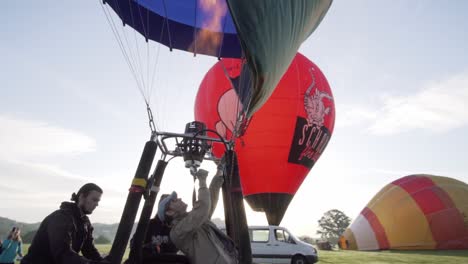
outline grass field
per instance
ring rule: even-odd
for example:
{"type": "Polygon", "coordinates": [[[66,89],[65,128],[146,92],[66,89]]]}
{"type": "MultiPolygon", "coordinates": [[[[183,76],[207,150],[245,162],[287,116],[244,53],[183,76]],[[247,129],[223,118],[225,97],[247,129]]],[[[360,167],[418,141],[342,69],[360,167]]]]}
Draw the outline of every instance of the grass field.
{"type": "Polygon", "coordinates": [[[373,252],[355,251],[347,251],[337,250],[335,251],[319,251],[319,263],[354,264],[360,264],[364,263],[369,264],[388,264],[393,263],[422,264],[468,264],[468,250],[437,251],[377,251],[373,252]]]}
{"type": "MultiPolygon", "coordinates": [[[[327,251],[319,250],[319,263],[354,264],[392,264],[396,263],[400,264],[404,263],[409,264],[468,264],[468,250],[436,251],[378,251],[374,252],[352,251],[340,251],[342,250],[327,251]]],[[[99,252],[106,255],[111,249],[111,244],[107,245],[97,245],[99,252]]],[[[25,254],[29,245],[23,245],[23,253],[25,254]]],[[[123,258],[126,259],[128,255],[128,250],[123,258]]]]}

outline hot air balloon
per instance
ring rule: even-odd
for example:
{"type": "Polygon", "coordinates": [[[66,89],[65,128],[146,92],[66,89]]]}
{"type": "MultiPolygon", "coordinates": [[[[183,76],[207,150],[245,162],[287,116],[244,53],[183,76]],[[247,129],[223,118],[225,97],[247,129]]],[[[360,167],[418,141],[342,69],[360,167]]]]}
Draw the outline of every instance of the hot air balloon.
{"type": "MultiPolygon", "coordinates": [[[[145,100],[147,107],[152,135],[149,145],[145,150],[133,182],[111,252],[117,262],[121,259],[129,237],[143,191],[146,187],[147,177],[157,145],[165,155],[183,155],[177,151],[169,151],[159,138],[162,134],[156,127],[149,104],[149,96],[152,85],[150,76],[154,75],[151,69],[142,70],[142,65],[153,65],[149,57],[145,63],[140,61],[140,52],[137,45],[136,51],[131,51],[133,42],[147,43],[156,42],[175,49],[222,58],[243,58],[245,63],[242,75],[244,80],[237,88],[244,107],[237,113],[245,123],[258,110],[271,94],[303,41],[311,34],[320,23],[331,5],[332,0],[291,0],[272,3],[266,0],[251,1],[247,0],[179,0],[164,1],[142,0],[103,0],[103,9],[115,35],[126,61],[129,65],[138,87],[145,100]],[[132,28],[141,34],[142,38],[129,41],[126,34],[119,34],[120,25],[132,28]],[[117,14],[121,21],[115,22],[111,13],[117,14]]],[[[139,222],[137,243],[143,235],[154,201],[154,197],[147,200],[139,222]],[[150,205],[145,206],[150,200],[150,205]]],[[[159,174],[162,178],[163,168],[159,174]]],[[[149,55],[149,49],[145,52],[149,55]]]]}
{"type": "MultiPolygon", "coordinates": [[[[183,0],[163,1],[141,0],[104,0],[103,3],[111,7],[124,23],[139,32],[147,41],[152,40],[167,46],[171,49],[178,49],[198,54],[210,55],[220,58],[245,58],[247,66],[243,68],[246,81],[239,89],[243,90],[241,99],[245,106],[244,112],[247,117],[251,117],[268,98],[295,55],[299,47],[316,28],[320,23],[331,5],[332,0],[293,0],[277,2],[273,5],[270,1],[230,0],[183,0]]],[[[115,36],[120,39],[119,44],[123,46],[126,41],[119,36],[115,36]]]]}
{"type": "MultiPolygon", "coordinates": [[[[331,90],[325,77],[319,68],[304,56],[298,53],[269,99],[250,121],[246,133],[236,139],[235,150],[238,156],[239,169],[244,197],[254,210],[265,212],[269,223],[276,226],[280,223],[291,200],[306,176],[323,152],[333,132],[335,115],[334,103],[331,90]]],[[[195,118],[205,123],[211,128],[228,138],[232,137],[236,122],[236,112],[242,105],[234,88],[238,83],[242,81],[240,75],[242,64],[240,60],[232,59],[222,59],[211,68],[201,83],[196,99],[195,108],[195,118]]],[[[223,154],[223,146],[213,146],[215,155],[223,154]]]]}
{"type": "Polygon", "coordinates": [[[371,250],[394,249],[402,250],[425,249],[468,249],[468,184],[452,178],[422,174],[407,176],[394,181],[386,186],[376,194],[351,225],[343,234],[343,238],[347,241],[344,248],[358,250],[371,250]]]}

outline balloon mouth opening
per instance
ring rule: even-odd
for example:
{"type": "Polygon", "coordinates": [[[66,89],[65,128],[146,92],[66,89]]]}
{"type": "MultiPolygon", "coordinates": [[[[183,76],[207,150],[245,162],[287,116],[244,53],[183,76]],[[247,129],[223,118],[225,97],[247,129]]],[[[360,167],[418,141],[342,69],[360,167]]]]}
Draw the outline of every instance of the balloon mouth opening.
{"type": "Polygon", "coordinates": [[[280,224],[289,205],[294,195],[287,193],[260,193],[258,194],[252,194],[245,197],[245,199],[252,209],[257,212],[265,212],[269,225],[278,225],[280,224]]]}

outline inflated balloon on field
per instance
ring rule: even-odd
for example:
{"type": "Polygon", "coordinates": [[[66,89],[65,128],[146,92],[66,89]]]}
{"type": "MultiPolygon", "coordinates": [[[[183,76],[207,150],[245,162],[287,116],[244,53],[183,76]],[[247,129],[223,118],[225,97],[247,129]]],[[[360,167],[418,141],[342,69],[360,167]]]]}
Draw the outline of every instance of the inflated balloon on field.
{"type": "Polygon", "coordinates": [[[348,242],[344,244],[345,248],[357,250],[374,250],[393,249],[404,250],[427,249],[468,249],[468,184],[452,178],[421,174],[403,177],[385,186],[368,204],[342,236],[348,242]]]}

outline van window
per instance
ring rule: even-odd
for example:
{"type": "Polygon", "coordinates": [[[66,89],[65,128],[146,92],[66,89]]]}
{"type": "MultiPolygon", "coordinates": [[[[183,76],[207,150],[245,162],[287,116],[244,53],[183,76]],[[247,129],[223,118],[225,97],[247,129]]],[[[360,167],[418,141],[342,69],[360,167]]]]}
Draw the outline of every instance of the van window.
{"type": "Polygon", "coordinates": [[[286,231],[279,229],[275,229],[275,236],[277,241],[279,241],[287,243],[295,244],[294,240],[292,239],[290,234],[286,231]]]}
{"type": "Polygon", "coordinates": [[[250,234],[251,240],[251,242],[268,242],[269,240],[269,230],[267,229],[258,229],[256,230],[251,230],[250,234]]]}

